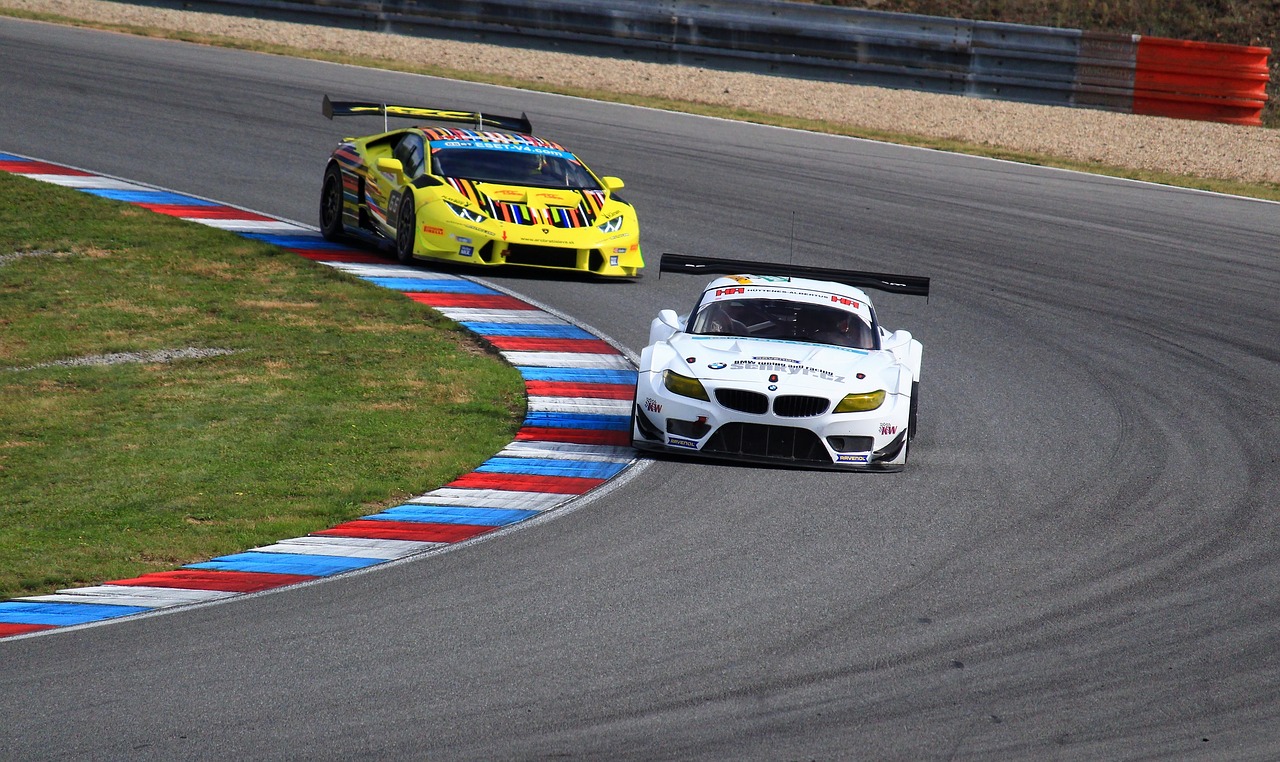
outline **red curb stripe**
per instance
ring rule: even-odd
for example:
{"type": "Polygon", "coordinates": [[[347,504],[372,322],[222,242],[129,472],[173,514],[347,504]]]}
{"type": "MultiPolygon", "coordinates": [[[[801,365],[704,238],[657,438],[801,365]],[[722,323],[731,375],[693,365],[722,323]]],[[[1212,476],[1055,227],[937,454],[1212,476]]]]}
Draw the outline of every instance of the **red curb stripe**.
{"type": "Polygon", "coordinates": [[[618,354],[617,350],[606,342],[596,339],[553,339],[533,337],[483,336],[484,339],[502,351],[535,351],[604,354],[618,354]]]}
{"type": "Polygon", "coordinates": [[[90,173],[61,166],[38,161],[12,160],[0,160],[0,170],[18,174],[56,175],[89,177],[96,176],[90,173]]]}
{"type": "Polygon", "coordinates": [[[523,310],[536,310],[536,308],[514,297],[503,295],[461,294],[418,292],[404,294],[411,300],[431,307],[477,308],[523,310]]]}
{"type": "Polygon", "coordinates": [[[210,590],[229,592],[250,593],[303,582],[318,578],[310,575],[283,574],[193,569],[181,569],[171,571],[151,573],[128,579],[108,582],[104,584],[127,586],[148,586],[187,589],[210,590]]]}
{"type": "Polygon", "coordinates": [[[533,427],[526,427],[519,430],[516,435],[516,441],[538,441],[618,446],[631,446],[630,431],[533,427]]]}
{"type": "Polygon", "coordinates": [[[0,621],[0,638],[47,630],[56,628],[56,625],[25,624],[5,623],[0,621]]]}
{"type": "Polygon", "coordinates": [[[604,483],[606,479],[578,477],[568,477],[499,473],[486,473],[474,472],[461,477],[445,486],[451,488],[482,489],[581,495],[604,483]]]}
{"type": "Polygon", "coordinates": [[[181,218],[194,219],[228,219],[250,221],[261,221],[276,222],[273,218],[229,207],[219,206],[143,203],[139,203],[135,205],[162,214],[181,218]]]}
{"type": "Polygon", "coordinates": [[[526,391],[531,396],[600,398],[620,400],[632,398],[635,391],[634,386],[614,384],[581,383],[567,382],[555,382],[535,380],[526,381],[526,391]]]}
{"type": "Polygon", "coordinates": [[[496,527],[459,524],[445,524],[421,522],[404,522],[362,519],[343,523],[332,528],[312,533],[319,536],[335,536],[361,538],[388,539],[451,543],[465,540],[491,530],[496,527]]]}

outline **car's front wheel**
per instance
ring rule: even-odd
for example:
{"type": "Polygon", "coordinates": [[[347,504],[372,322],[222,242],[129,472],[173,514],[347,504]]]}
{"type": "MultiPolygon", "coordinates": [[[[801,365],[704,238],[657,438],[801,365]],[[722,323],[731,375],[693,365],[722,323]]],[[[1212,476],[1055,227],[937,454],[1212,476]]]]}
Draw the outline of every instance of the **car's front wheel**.
{"type": "Polygon", "coordinates": [[[325,171],[322,187],[319,213],[321,234],[327,241],[339,241],[343,236],[343,184],[340,168],[335,164],[330,164],[325,171]]]}
{"type": "Polygon", "coordinates": [[[413,262],[416,236],[416,218],[413,195],[408,195],[401,200],[397,221],[395,246],[397,258],[401,263],[409,263],[413,262]]]}

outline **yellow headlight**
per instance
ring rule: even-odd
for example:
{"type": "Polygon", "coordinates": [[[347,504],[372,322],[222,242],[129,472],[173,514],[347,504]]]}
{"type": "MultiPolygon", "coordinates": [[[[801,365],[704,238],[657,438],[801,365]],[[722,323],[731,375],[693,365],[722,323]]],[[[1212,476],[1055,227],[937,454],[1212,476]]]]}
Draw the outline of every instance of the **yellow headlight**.
{"type": "Polygon", "coordinates": [[[678,395],[709,401],[709,397],[699,380],[681,375],[670,370],[666,370],[663,374],[663,382],[666,389],[678,395]]]}
{"type": "Polygon", "coordinates": [[[873,392],[847,395],[838,403],[833,412],[838,413],[865,412],[877,409],[884,403],[887,393],[884,389],[873,392]]]}

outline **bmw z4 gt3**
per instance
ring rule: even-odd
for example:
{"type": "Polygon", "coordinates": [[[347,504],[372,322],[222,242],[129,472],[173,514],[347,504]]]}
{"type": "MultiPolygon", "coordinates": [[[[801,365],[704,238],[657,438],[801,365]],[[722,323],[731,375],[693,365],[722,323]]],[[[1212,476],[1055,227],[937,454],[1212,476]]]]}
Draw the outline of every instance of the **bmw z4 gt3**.
{"type": "Polygon", "coordinates": [[[706,286],[693,310],[684,317],[665,309],[651,322],[649,343],[641,355],[632,418],[632,444],[640,450],[841,470],[896,471],[904,467],[917,422],[922,344],[905,330],[890,331],[881,326],[869,298],[858,286],[914,295],[928,295],[928,278],[665,254],[659,272],[724,273],[706,286]]]}

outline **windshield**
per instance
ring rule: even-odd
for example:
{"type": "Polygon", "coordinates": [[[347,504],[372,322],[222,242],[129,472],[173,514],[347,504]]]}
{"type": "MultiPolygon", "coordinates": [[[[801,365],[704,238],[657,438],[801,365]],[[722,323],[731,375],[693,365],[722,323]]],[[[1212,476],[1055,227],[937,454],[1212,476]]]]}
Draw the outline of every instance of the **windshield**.
{"type": "Polygon", "coordinates": [[[836,307],[778,299],[751,298],[712,301],[702,304],[689,323],[689,332],[695,334],[733,336],[792,340],[866,349],[876,349],[872,328],[859,315],[836,307]]]}
{"type": "Polygon", "coordinates": [[[438,147],[434,141],[432,147],[432,172],[439,176],[503,184],[581,190],[601,190],[599,183],[572,154],[552,149],[527,150],[513,150],[503,147],[477,147],[455,148],[438,147]]]}

